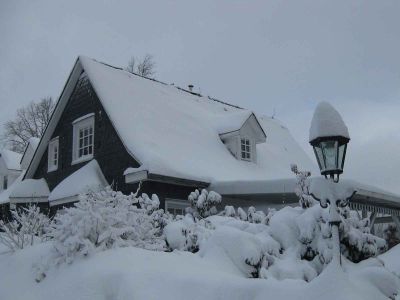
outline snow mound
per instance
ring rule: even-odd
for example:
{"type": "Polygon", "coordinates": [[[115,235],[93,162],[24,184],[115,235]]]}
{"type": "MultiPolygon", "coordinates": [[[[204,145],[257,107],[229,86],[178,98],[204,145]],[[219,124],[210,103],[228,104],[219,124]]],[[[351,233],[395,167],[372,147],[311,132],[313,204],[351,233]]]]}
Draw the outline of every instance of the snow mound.
{"type": "Polygon", "coordinates": [[[330,103],[326,102],[320,102],[317,107],[315,111],[313,116],[309,133],[309,142],[319,137],[340,136],[350,139],[348,129],[339,113],[330,103]]]}

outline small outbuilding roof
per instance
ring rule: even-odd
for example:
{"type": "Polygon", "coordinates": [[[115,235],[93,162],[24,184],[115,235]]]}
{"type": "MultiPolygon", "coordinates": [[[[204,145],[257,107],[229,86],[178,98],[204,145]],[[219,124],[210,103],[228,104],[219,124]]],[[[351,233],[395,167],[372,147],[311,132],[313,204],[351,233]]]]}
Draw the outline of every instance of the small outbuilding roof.
{"type": "Polygon", "coordinates": [[[45,179],[41,178],[42,179],[26,179],[22,181],[17,183],[17,184],[13,190],[10,195],[11,202],[13,202],[13,199],[16,198],[33,199],[32,202],[35,202],[34,198],[44,198],[47,200],[50,192],[47,183],[45,179]]]}
{"type": "Polygon", "coordinates": [[[105,178],[96,160],[93,160],[88,163],[67,177],[56,186],[49,195],[49,201],[51,206],[53,202],[77,196],[80,194],[89,192],[90,191],[96,191],[105,187],[108,186],[107,180],[105,178]]]}

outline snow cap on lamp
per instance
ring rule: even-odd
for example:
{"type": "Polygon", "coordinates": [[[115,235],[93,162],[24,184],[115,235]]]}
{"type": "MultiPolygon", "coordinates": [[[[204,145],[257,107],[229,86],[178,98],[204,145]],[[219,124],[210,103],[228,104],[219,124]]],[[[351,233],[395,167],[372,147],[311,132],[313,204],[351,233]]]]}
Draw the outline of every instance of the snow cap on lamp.
{"type": "Polygon", "coordinates": [[[350,140],[348,129],[339,113],[330,103],[326,102],[320,102],[316,108],[313,117],[309,133],[309,140],[311,143],[314,139],[325,137],[340,136],[350,140]]]}

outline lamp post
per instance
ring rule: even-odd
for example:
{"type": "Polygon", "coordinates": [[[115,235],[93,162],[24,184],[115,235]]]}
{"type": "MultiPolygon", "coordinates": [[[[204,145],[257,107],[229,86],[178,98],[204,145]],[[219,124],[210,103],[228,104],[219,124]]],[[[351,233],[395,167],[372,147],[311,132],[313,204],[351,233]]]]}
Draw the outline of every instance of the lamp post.
{"type": "Polygon", "coordinates": [[[333,252],[332,261],[337,264],[341,264],[339,230],[341,220],[339,208],[347,206],[349,202],[356,192],[352,188],[345,185],[339,184],[339,177],[343,172],[344,164],[346,155],[347,145],[350,140],[348,130],[339,113],[327,102],[321,102],[316,109],[311,124],[309,141],[313,148],[320,169],[321,175],[325,176],[325,180],[313,179],[311,185],[311,196],[320,203],[321,207],[327,208],[329,204],[329,223],[332,230],[333,252]]]}

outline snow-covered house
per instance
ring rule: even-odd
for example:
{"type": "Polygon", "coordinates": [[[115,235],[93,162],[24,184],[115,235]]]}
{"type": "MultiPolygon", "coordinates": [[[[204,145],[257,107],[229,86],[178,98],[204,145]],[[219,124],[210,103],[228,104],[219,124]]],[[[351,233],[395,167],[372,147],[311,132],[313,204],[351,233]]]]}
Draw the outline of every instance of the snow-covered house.
{"type": "Polygon", "coordinates": [[[62,92],[50,121],[25,174],[25,181],[29,179],[30,189],[22,188],[17,195],[11,195],[11,202],[24,203],[31,201],[38,202],[44,207],[55,209],[76,202],[80,193],[108,185],[125,193],[135,192],[140,184],[140,192],[155,193],[159,196],[162,207],[175,212],[181,210],[188,205],[187,197],[195,188],[209,188],[223,194],[224,204],[261,207],[282,205],[298,202],[294,192],[294,180],[289,165],[295,163],[302,169],[310,170],[317,174],[316,166],[295,141],[286,127],[277,120],[218,100],[151,79],[144,78],[86,57],[79,57],[76,62],[62,92]]]}
{"type": "Polygon", "coordinates": [[[7,190],[10,185],[17,179],[21,172],[21,168],[20,164],[21,158],[21,154],[6,149],[0,150],[0,194],[3,190],[7,190]]]}
{"type": "Polygon", "coordinates": [[[15,182],[22,178],[21,173],[22,172],[20,164],[21,154],[6,149],[0,150],[0,219],[4,218],[4,216],[8,216],[9,208],[9,195],[15,182]]]}
{"type": "Polygon", "coordinates": [[[10,195],[13,193],[17,186],[19,186],[24,176],[26,170],[28,166],[39,143],[40,139],[36,138],[30,138],[27,147],[22,155],[18,153],[7,150],[2,150],[0,154],[0,177],[2,180],[2,184],[0,190],[0,219],[4,218],[4,217],[9,215],[10,201],[10,195]]]}

